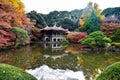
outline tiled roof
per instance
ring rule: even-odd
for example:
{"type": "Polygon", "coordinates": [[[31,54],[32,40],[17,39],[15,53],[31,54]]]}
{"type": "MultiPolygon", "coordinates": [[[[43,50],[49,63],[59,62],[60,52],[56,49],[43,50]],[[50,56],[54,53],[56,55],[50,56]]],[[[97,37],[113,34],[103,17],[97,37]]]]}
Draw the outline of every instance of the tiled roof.
{"type": "Polygon", "coordinates": [[[52,27],[47,26],[44,28],[40,30],[51,30],[64,31],[68,31],[68,29],[65,29],[60,26],[58,27],[55,25],[52,27]]]}

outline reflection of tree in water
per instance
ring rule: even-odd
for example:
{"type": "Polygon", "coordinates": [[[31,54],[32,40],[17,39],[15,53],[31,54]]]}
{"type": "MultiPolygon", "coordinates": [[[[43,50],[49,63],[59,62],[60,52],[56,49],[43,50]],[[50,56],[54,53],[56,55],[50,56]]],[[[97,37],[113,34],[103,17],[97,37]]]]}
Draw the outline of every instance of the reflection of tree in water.
{"type": "Polygon", "coordinates": [[[78,61],[78,63],[80,66],[80,67],[84,73],[86,77],[86,80],[90,80],[91,77],[92,79],[93,80],[95,79],[97,74],[99,74],[99,70],[101,70],[101,71],[107,67],[107,66],[116,62],[120,60],[119,56],[120,58],[120,55],[116,54],[106,53],[105,54],[99,53],[89,53],[85,54],[81,54],[79,55],[80,57],[78,61]]]}
{"type": "Polygon", "coordinates": [[[67,52],[71,52],[73,54],[84,53],[88,52],[83,50],[84,46],[80,44],[71,44],[67,46],[66,49],[67,52]]]}
{"type": "MultiPolygon", "coordinates": [[[[32,68],[31,67],[33,64],[36,65],[40,62],[41,63],[41,64],[38,65],[46,64],[50,64],[48,63],[52,64],[50,63],[55,64],[54,63],[57,64],[57,62],[58,61],[58,64],[60,59],[61,61],[61,59],[59,56],[56,62],[55,62],[54,58],[53,60],[50,56],[48,59],[44,57],[46,56],[43,56],[47,54],[51,56],[55,55],[60,56],[63,55],[64,51],[63,49],[61,50],[58,49],[57,51],[56,49],[54,50],[50,48],[44,49],[44,47],[43,47],[39,44],[34,44],[36,45],[26,46],[24,47],[19,49],[4,51],[0,53],[0,62],[3,63],[10,64],[24,69],[28,68],[32,68]],[[39,62],[37,64],[36,60],[37,62],[39,59],[37,58],[41,57],[40,61],[39,62]],[[53,63],[52,63],[51,61],[53,61],[53,63]]],[[[62,63],[61,64],[62,66],[62,63]]]]}
{"type": "Polygon", "coordinates": [[[21,49],[16,49],[8,50],[0,52],[0,63],[4,63],[13,65],[17,67],[23,68],[24,69],[31,68],[31,64],[34,63],[34,59],[36,59],[36,57],[41,55],[41,52],[43,48],[39,46],[41,45],[40,44],[36,44],[34,45],[28,46],[30,45],[20,48],[21,49]]]}
{"type": "MultiPolygon", "coordinates": [[[[68,54],[64,53],[64,49],[62,48],[51,48],[52,45],[50,44],[46,47],[42,46],[45,44],[42,45],[42,43],[40,47],[41,47],[41,53],[40,51],[41,55],[33,57],[31,60],[32,63],[31,64],[32,68],[34,68],[42,66],[44,64],[48,65],[49,67],[57,69],[57,68],[62,69],[66,69],[77,70],[77,56],[72,54],[68,54]]],[[[33,56],[36,54],[31,55],[33,56]]]]}
{"type": "Polygon", "coordinates": [[[0,62],[3,63],[14,65],[14,66],[19,67],[25,69],[28,67],[29,67],[30,64],[28,62],[31,54],[31,50],[30,46],[28,46],[18,49],[14,49],[9,51],[9,50],[1,52],[0,55],[0,62]]]}
{"type": "Polygon", "coordinates": [[[69,54],[70,55],[66,55],[52,56],[50,55],[47,57],[43,55],[36,57],[35,61],[36,62],[32,64],[32,68],[34,68],[42,66],[44,64],[45,64],[52,68],[57,69],[57,68],[62,69],[66,69],[77,70],[78,69],[77,66],[77,57],[75,55],[69,54]]]}

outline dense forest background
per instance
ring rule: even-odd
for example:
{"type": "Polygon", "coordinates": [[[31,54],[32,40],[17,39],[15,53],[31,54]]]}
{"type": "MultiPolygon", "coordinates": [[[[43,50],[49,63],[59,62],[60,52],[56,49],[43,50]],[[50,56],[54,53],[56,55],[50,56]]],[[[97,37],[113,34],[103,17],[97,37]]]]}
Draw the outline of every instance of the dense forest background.
{"type": "Polygon", "coordinates": [[[77,28],[79,27],[79,22],[78,22],[82,13],[82,10],[76,10],[78,9],[71,11],[70,12],[66,11],[53,11],[48,14],[43,14],[35,12],[37,11],[32,11],[29,13],[27,13],[28,18],[32,19],[30,20],[36,23],[35,26],[37,26],[39,28],[43,28],[47,26],[52,26],[56,23],[58,26],[62,26],[62,27],[70,30],[71,31],[72,31],[77,28]]]}
{"type": "MultiPolygon", "coordinates": [[[[69,29],[71,31],[76,31],[80,28],[79,21],[80,18],[84,10],[85,9],[79,9],[81,10],[76,9],[75,10],[69,11],[53,11],[48,14],[45,14],[39,13],[35,11],[34,10],[28,13],[27,12],[27,17],[31,19],[31,21],[35,23],[35,26],[39,28],[43,28],[47,26],[53,26],[55,23],[59,26],[64,27],[62,28],[69,29]]],[[[120,7],[117,7],[113,8],[109,8],[105,9],[100,13],[106,17],[114,14],[115,15],[119,17],[120,20],[120,7]]]]}

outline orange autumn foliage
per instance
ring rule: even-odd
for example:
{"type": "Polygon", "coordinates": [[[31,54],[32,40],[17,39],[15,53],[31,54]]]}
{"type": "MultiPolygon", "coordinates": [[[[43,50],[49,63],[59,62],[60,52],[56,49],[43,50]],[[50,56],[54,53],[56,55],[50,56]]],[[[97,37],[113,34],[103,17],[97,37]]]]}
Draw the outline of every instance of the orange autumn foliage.
{"type": "Polygon", "coordinates": [[[79,40],[84,39],[87,37],[87,34],[82,32],[68,32],[67,38],[70,42],[77,43],[79,40]]]}
{"type": "Polygon", "coordinates": [[[16,39],[18,41],[20,40],[16,38],[15,35],[11,29],[14,27],[18,27],[28,31],[29,32],[31,31],[31,27],[33,26],[30,22],[26,16],[24,11],[24,7],[21,1],[20,3],[20,0],[0,0],[0,49],[6,46],[8,46],[15,45],[16,41],[15,43],[16,39]]]}
{"type": "Polygon", "coordinates": [[[26,16],[24,12],[20,12],[18,8],[17,7],[13,7],[15,6],[10,2],[5,2],[5,1],[1,3],[0,10],[0,22],[7,22],[7,25],[8,23],[11,27],[15,27],[14,26],[22,28],[26,30],[30,30],[27,28],[31,28],[32,25],[29,20],[26,16]]]}
{"type": "Polygon", "coordinates": [[[24,4],[19,0],[0,0],[0,2],[4,2],[4,3],[8,2],[13,4],[13,7],[15,7],[19,13],[23,13],[24,11],[24,4]]]}

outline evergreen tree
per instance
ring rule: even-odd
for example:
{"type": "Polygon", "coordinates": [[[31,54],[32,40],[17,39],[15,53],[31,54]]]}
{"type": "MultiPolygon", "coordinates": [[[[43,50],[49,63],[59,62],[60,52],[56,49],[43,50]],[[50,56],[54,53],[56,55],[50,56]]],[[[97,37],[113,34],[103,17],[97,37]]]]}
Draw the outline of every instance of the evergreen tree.
{"type": "Polygon", "coordinates": [[[100,14],[100,9],[99,9],[97,4],[95,3],[93,7],[92,2],[90,2],[85,9],[84,9],[80,19],[80,27],[81,31],[86,31],[89,35],[91,32],[98,31],[100,26],[99,24],[100,22],[101,21],[99,20],[104,18],[104,16],[100,14]]]}
{"type": "Polygon", "coordinates": [[[85,30],[89,35],[91,32],[98,31],[100,26],[100,24],[99,26],[100,18],[95,15],[94,11],[92,11],[91,16],[87,18],[86,22],[84,26],[85,26],[85,30]]]}

